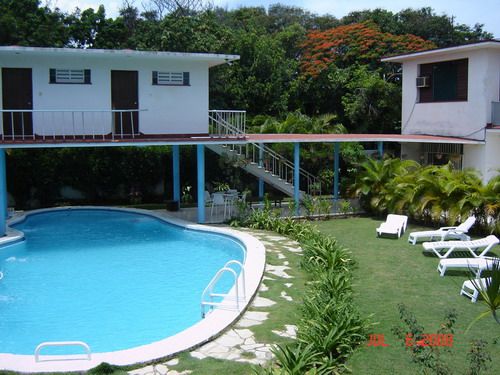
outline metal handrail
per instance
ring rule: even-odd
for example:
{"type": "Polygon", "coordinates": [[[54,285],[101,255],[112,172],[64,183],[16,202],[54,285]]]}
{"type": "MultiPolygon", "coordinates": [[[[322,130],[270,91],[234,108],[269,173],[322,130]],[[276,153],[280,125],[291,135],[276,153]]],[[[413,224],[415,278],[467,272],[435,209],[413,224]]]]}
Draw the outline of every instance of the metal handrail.
{"type": "Polygon", "coordinates": [[[4,109],[0,109],[0,113],[9,115],[8,123],[3,125],[4,129],[9,129],[9,123],[11,134],[6,134],[3,130],[1,136],[2,140],[19,140],[35,139],[35,133],[34,128],[31,134],[26,134],[25,114],[37,115],[37,117],[32,119],[33,127],[37,125],[39,132],[41,128],[42,130],[40,135],[42,140],[52,140],[60,137],[64,140],[68,138],[76,139],[77,136],[86,139],[87,136],[92,139],[101,138],[105,140],[107,134],[111,134],[112,138],[118,137],[122,138],[129,135],[134,137],[140,133],[134,131],[134,114],[137,113],[147,111],[147,109],[4,109]],[[123,122],[127,115],[130,117],[130,121],[132,128],[130,133],[123,133],[123,122]],[[121,121],[121,132],[115,132],[115,114],[119,114],[121,121]],[[15,131],[15,127],[20,127],[18,134],[15,131]],[[108,113],[108,117],[104,116],[108,113]]]}
{"type": "Polygon", "coordinates": [[[34,354],[35,358],[35,362],[39,362],[40,353],[41,349],[48,347],[74,346],[78,346],[83,347],[85,351],[87,356],[87,360],[91,360],[91,351],[89,345],[82,341],[60,341],[58,342],[44,342],[38,345],[35,350],[34,354]]]}
{"type": "Polygon", "coordinates": [[[246,300],[246,288],[245,275],[245,271],[244,267],[242,263],[236,260],[229,260],[224,266],[224,268],[230,268],[228,267],[232,265],[236,265],[239,267],[241,276],[242,284],[243,295],[243,299],[246,300]]]}
{"type": "Polygon", "coordinates": [[[240,267],[241,276],[243,289],[243,301],[247,300],[246,299],[246,295],[245,276],[244,267],[242,263],[236,260],[231,260],[226,263],[215,275],[211,280],[203,291],[201,297],[201,315],[203,319],[206,315],[205,310],[205,306],[209,306],[212,308],[215,306],[221,306],[222,303],[227,300],[229,293],[214,293],[213,290],[215,286],[224,273],[228,272],[233,276],[234,282],[235,293],[236,297],[235,300],[236,306],[235,306],[238,311],[240,310],[240,294],[238,278],[237,272],[229,266],[236,265],[240,267]],[[214,302],[213,299],[215,297],[221,297],[225,299],[221,302],[214,302]],[[207,296],[211,299],[208,301],[204,301],[207,296]]]}
{"type": "MultiPolygon", "coordinates": [[[[254,143],[249,143],[242,145],[228,144],[224,146],[235,152],[239,155],[244,155],[247,160],[258,165],[289,184],[294,185],[294,163],[279,154],[267,146],[254,143]],[[270,163],[262,163],[266,159],[270,163]]],[[[218,136],[244,136],[245,132],[236,125],[231,123],[225,118],[220,115],[220,113],[245,113],[245,111],[237,111],[209,110],[209,120],[214,121],[209,124],[211,126],[213,135],[218,136]]],[[[306,180],[306,187],[305,191],[309,194],[313,194],[313,184],[320,189],[316,192],[321,194],[321,183],[320,179],[299,166],[299,173],[302,179],[306,180]]]]}

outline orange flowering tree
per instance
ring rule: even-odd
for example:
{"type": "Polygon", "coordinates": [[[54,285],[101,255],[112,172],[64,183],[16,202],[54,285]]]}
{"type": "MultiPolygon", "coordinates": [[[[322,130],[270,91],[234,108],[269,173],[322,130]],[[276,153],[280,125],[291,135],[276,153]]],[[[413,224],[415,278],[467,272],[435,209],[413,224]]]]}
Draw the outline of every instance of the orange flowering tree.
{"type": "Polygon", "coordinates": [[[302,45],[302,54],[300,60],[301,73],[306,76],[315,77],[333,64],[341,68],[355,64],[367,64],[373,67],[379,66],[380,57],[401,53],[420,51],[435,48],[435,44],[410,34],[402,35],[397,35],[381,32],[377,25],[369,20],[361,23],[357,23],[341,26],[323,31],[311,31],[302,45]]]}

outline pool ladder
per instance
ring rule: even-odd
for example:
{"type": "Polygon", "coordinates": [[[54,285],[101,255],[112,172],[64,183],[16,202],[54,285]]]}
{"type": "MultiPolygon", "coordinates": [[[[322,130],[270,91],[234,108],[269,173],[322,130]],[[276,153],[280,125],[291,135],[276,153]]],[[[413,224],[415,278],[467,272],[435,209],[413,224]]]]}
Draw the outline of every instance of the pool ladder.
{"type": "Polygon", "coordinates": [[[246,300],[245,271],[242,263],[236,260],[231,260],[226,263],[215,275],[204,290],[201,297],[201,315],[204,319],[207,313],[206,308],[207,307],[211,310],[217,307],[217,308],[240,311],[240,304],[246,300]],[[220,279],[226,272],[233,276],[234,282],[235,295],[231,296],[227,293],[214,293],[214,288],[220,279]],[[241,275],[241,286],[242,296],[240,299],[240,285],[237,272],[230,266],[235,266],[239,267],[241,275]],[[224,299],[219,302],[214,301],[214,297],[221,297],[224,299]],[[208,296],[209,300],[206,300],[208,296]]]}
{"type": "MultiPolygon", "coordinates": [[[[78,346],[84,349],[85,353],[86,360],[91,360],[91,350],[88,344],[82,341],[53,341],[51,342],[44,342],[40,344],[36,347],[34,355],[35,359],[35,362],[40,362],[40,352],[43,348],[50,347],[75,346],[78,346]]],[[[68,360],[67,354],[58,359],[61,360],[68,360]]]]}

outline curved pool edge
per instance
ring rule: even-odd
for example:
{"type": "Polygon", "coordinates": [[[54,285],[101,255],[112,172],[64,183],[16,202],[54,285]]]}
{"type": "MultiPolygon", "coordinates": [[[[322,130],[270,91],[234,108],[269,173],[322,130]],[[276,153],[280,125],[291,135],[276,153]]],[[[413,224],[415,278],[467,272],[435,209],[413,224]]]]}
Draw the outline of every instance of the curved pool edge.
{"type": "MultiPolygon", "coordinates": [[[[89,209],[122,211],[148,215],[171,224],[192,230],[215,233],[229,236],[238,240],[243,244],[246,250],[246,255],[244,264],[245,272],[245,294],[247,298],[238,311],[215,309],[203,319],[190,327],[174,335],[159,341],[129,349],[103,353],[93,353],[90,360],[83,359],[79,356],[41,356],[42,361],[36,362],[34,355],[21,355],[0,353],[0,369],[23,372],[86,371],[104,362],[116,365],[130,365],[150,362],[158,359],[170,357],[178,353],[198,347],[216,337],[235,322],[244,312],[257,291],[264,272],[265,264],[265,247],[259,240],[249,234],[228,228],[215,227],[187,222],[167,215],[161,212],[139,209],[87,206],[74,206],[35,210],[9,220],[8,224],[11,225],[22,221],[29,215],[50,211],[72,209],[89,209]]],[[[230,296],[235,294],[234,288],[230,291],[230,296]]],[[[243,276],[240,272],[238,280],[243,276]]]]}

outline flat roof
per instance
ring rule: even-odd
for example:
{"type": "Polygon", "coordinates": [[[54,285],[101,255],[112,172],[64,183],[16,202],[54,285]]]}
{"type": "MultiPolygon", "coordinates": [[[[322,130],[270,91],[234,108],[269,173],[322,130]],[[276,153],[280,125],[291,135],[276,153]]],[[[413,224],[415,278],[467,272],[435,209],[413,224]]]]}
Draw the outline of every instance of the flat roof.
{"type": "Polygon", "coordinates": [[[66,56],[100,58],[114,58],[151,59],[205,61],[211,66],[219,65],[227,62],[239,60],[239,55],[200,53],[173,52],[163,51],[143,51],[127,49],[91,49],[69,48],[22,47],[21,46],[0,46],[0,56],[5,55],[19,55],[24,57],[35,56],[66,56]]]}
{"type": "Polygon", "coordinates": [[[421,57],[435,56],[439,56],[444,55],[451,53],[471,51],[475,50],[484,49],[495,49],[500,50],[500,40],[488,40],[469,44],[451,47],[438,48],[429,50],[409,53],[386,57],[381,59],[382,62],[403,62],[409,60],[417,59],[421,57]]]}
{"type": "Polygon", "coordinates": [[[27,140],[0,140],[0,148],[49,148],[72,147],[99,147],[132,146],[194,145],[201,144],[205,145],[216,144],[237,144],[260,143],[293,143],[297,142],[306,143],[385,142],[414,143],[437,143],[460,144],[486,144],[482,141],[453,137],[447,137],[428,135],[375,134],[247,134],[243,136],[220,137],[211,135],[191,136],[161,135],[142,135],[131,138],[118,138],[112,139],[95,137],[97,138],[76,139],[70,138],[47,139],[38,138],[27,140]]]}

